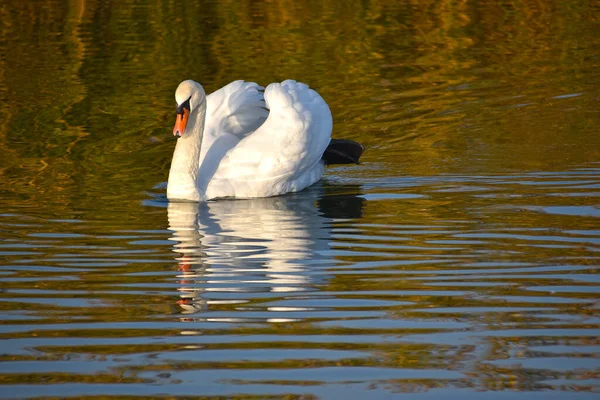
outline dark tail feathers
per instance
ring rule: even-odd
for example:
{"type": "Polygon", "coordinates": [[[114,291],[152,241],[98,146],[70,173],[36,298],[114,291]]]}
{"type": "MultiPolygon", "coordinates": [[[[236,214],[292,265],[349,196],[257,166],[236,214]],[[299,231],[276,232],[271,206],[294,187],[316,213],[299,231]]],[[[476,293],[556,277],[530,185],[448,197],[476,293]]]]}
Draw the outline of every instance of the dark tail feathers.
{"type": "Polygon", "coordinates": [[[325,161],[327,165],[338,164],[352,164],[350,163],[359,164],[359,159],[364,150],[364,146],[354,141],[345,139],[331,139],[329,144],[322,157],[325,161]]]}

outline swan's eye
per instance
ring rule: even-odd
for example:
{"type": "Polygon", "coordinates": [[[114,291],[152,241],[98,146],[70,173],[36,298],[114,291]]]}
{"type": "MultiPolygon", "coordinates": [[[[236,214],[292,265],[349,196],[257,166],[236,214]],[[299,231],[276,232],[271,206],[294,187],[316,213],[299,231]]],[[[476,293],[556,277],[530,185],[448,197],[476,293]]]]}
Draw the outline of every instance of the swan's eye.
{"type": "Polygon", "coordinates": [[[190,103],[191,97],[189,98],[178,106],[177,109],[177,114],[184,114],[184,109],[187,109],[189,113],[190,109],[190,103]]]}

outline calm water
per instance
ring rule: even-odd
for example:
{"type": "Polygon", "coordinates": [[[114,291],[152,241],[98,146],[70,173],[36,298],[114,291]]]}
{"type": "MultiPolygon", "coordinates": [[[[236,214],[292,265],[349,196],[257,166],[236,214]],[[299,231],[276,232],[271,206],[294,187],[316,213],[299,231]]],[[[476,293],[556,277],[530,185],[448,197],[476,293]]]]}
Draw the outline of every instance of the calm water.
{"type": "Polygon", "coordinates": [[[600,387],[600,50],[598,4],[591,1],[428,1],[304,2],[44,1],[11,0],[0,3],[0,398],[236,396],[240,398],[385,398],[537,399],[598,398],[600,387]],[[269,199],[168,204],[163,190],[175,141],[171,134],[175,113],[174,90],[181,79],[199,79],[210,92],[237,78],[265,83],[291,78],[306,82],[322,94],[334,114],[334,136],[360,140],[367,148],[361,165],[329,168],[323,181],[300,193],[269,199]]]}

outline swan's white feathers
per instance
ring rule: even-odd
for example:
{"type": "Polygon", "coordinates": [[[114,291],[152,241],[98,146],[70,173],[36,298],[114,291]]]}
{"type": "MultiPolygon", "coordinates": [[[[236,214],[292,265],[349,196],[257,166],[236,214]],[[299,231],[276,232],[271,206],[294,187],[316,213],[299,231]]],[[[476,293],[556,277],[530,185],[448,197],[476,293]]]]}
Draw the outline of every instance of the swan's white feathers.
{"type": "MultiPolygon", "coordinates": [[[[229,84],[206,97],[206,119],[202,116],[204,111],[200,109],[198,116],[190,119],[190,133],[186,133],[178,142],[171,167],[167,195],[171,199],[206,200],[222,197],[267,197],[300,190],[320,180],[325,167],[322,156],[331,139],[332,119],[329,108],[321,96],[304,84],[291,80],[271,84],[262,92],[263,88],[255,83],[240,81],[229,84]]],[[[178,97],[185,97],[186,93],[177,93],[178,97]]],[[[194,82],[199,88],[204,95],[201,85],[194,82]]]]}
{"type": "Polygon", "coordinates": [[[238,145],[228,152],[222,160],[214,179],[219,180],[252,181],[277,180],[289,175],[300,175],[305,171],[314,167],[321,162],[321,158],[331,138],[332,120],[329,108],[321,96],[304,84],[291,80],[287,80],[281,83],[272,83],[266,89],[264,95],[266,104],[270,111],[266,121],[254,132],[242,140],[238,145]]]}
{"type": "Polygon", "coordinates": [[[188,99],[190,100],[190,105],[191,109],[193,109],[201,104],[206,96],[203,87],[198,83],[192,80],[185,80],[179,84],[175,94],[175,98],[178,106],[188,99]]]}
{"type": "Polygon", "coordinates": [[[258,128],[267,118],[268,112],[265,108],[264,96],[261,92],[264,88],[255,83],[239,80],[233,82],[214,92],[208,96],[207,111],[207,126],[209,122],[215,134],[229,133],[241,138],[258,128]]]}

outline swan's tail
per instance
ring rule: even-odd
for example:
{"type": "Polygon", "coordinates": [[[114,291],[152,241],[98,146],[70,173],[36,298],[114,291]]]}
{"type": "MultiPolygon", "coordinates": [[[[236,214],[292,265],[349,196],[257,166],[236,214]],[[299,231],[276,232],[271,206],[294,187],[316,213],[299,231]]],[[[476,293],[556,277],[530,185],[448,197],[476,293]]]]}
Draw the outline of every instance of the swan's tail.
{"type": "Polygon", "coordinates": [[[331,140],[322,157],[327,165],[338,164],[352,164],[350,163],[359,164],[359,159],[365,149],[364,146],[357,142],[346,139],[331,139],[331,140]]]}

